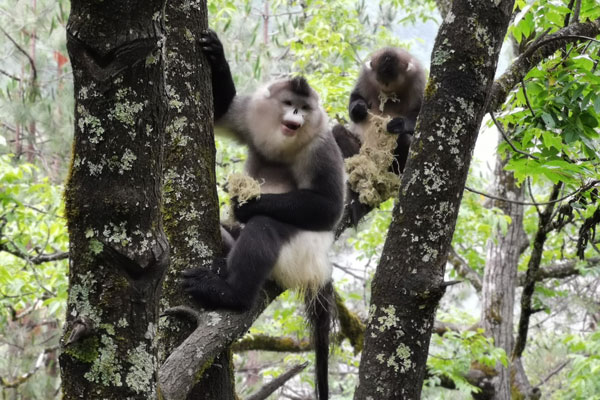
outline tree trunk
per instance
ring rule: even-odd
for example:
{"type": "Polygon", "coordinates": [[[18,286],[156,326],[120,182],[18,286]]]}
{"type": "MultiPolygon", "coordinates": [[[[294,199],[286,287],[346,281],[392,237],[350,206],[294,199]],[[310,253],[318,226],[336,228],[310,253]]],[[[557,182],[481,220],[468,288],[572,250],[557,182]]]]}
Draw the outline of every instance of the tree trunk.
{"type": "MultiPolygon", "coordinates": [[[[165,62],[169,101],[164,170],[164,189],[165,203],[163,211],[163,218],[171,249],[171,265],[163,286],[164,292],[161,301],[161,312],[171,307],[189,303],[189,297],[182,291],[179,276],[182,271],[189,268],[203,266],[210,268],[212,260],[221,255],[221,241],[219,229],[219,207],[216,189],[215,162],[215,147],[212,126],[213,109],[209,67],[197,44],[200,33],[208,28],[206,1],[192,2],[180,0],[167,2],[166,12],[167,50],[165,62]]],[[[200,380],[187,399],[218,400],[234,400],[234,384],[228,351],[224,351],[203,372],[200,380]]],[[[159,327],[159,345],[161,362],[196,329],[187,320],[178,318],[162,318],[159,327]]]]}
{"type": "Polygon", "coordinates": [[[158,303],[162,280],[168,264],[168,244],[162,228],[161,199],[166,98],[163,74],[163,30],[162,1],[95,1],[73,0],[67,30],[67,44],[73,68],[75,96],[75,132],[72,163],[65,194],[67,219],[70,241],[69,298],[60,359],[63,399],[156,399],[157,358],[155,339],[158,317],[158,303]]]}
{"type": "Polygon", "coordinates": [[[380,263],[374,276],[369,320],[359,374],[359,384],[354,399],[418,399],[421,392],[436,307],[445,289],[443,280],[445,265],[476,138],[486,107],[500,49],[509,21],[514,2],[510,0],[473,2],[465,0],[454,0],[449,14],[440,28],[433,51],[431,72],[406,170],[402,177],[400,191],[380,263]]]}
{"type": "MultiPolygon", "coordinates": [[[[481,320],[482,326],[488,336],[494,339],[495,346],[504,349],[509,359],[514,344],[513,329],[515,290],[517,283],[517,271],[521,246],[526,238],[523,228],[523,205],[497,200],[492,204],[512,219],[505,234],[499,228],[494,238],[490,239],[482,288],[482,315],[481,320]]],[[[516,201],[523,201],[523,186],[519,187],[512,172],[504,170],[509,158],[503,159],[498,155],[496,161],[494,186],[498,197],[516,201]]],[[[496,368],[498,374],[493,380],[495,394],[494,398],[500,400],[511,400],[511,380],[510,362],[507,368],[500,364],[496,368]]]]}

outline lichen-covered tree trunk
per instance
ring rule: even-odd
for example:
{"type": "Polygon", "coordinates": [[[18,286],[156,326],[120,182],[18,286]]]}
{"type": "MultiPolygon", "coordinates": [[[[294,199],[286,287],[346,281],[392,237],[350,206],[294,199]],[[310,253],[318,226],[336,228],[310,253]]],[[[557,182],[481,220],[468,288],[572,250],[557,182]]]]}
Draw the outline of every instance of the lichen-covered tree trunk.
{"type": "MultiPolygon", "coordinates": [[[[482,288],[482,309],[481,324],[487,335],[494,339],[495,346],[504,349],[509,359],[514,345],[513,326],[515,295],[515,289],[517,285],[517,269],[522,246],[526,240],[526,236],[523,230],[523,205],[504,201],[494,201],[493,205],[501,210],[512,220],[506,231],[498,230],[495,236],[489,243],[482,288]]],[[[497,196],[518,202],[523,200],[523,186],[518,186],[513,173],[503,170],[509,158],[503,159],[498,155],[496,160],[494,188],[497,196]]],[[[509,360],[509,366],[505,368],[501,364],[497,365],[497,375],[493,380],[495,394],[493,399],[502,400],[511,400],[511,377],[509,360]]]]}
{"type": "MultiPolygon", "coordinates": [[[[215,147],[212,129],[212,95],[210,83],[210,70],[196,43],[200,33],[208,27],[206,1],[191,2],[182,0],[167,1],[166,10],[166,27],[167,35],[165,65],[169,102],[164,171],[164,189],[165,203],[163,211],[163,219],[171,250],[171,265],[164,283],[161,310],[189,303],[189,298],[181,289],[179,276],[182,270],[203,266],[209,268],[213,258],[220,255],[219,208],[216,190],[215,163],[215,147]]],[[[225,351],[210,363],[210,367],[204,369],[201,379],[194,387],[187,399],[220,400],[234,399],[234,389],[229,357],[229,352],[225,351]]],[[[186,319],[171,317],[161,319],[159,327],[159,345],[161,363],[194,329],[186,319]]]]}
{"type": "Polygon", "coordinates": [[[476,138],[485,111],[501,45],[508,25],[514,1],[510,0],[479,1],[453,0],[451,9],[440,28],[433,50],[430,76],[407,166],[402,178],[399,196],[380,262],[373,280],[370,313],[359,373],[359,385],[355,393],[355,399],[419,399],[425,374],[428,349],[437,305],[444,292],[444,269],[476,138]]]}
{"type": "Polygon", "coordinates": [[[158,304],[162,280],[168,264],[168,244],[162,228],[161,209],[162,169],[166,107],[166,97],[163,73],[163,2],[154,0],[134,1],[95,1],[73,0],[67,30],[67,44],[73,67],[75,96],[75,133],[72,162],[65,195],[70,247],[69,298],[60,359],[64,399],[156,399],[156,374],[158,365],[155,340],[158,318],[158,304]]]}

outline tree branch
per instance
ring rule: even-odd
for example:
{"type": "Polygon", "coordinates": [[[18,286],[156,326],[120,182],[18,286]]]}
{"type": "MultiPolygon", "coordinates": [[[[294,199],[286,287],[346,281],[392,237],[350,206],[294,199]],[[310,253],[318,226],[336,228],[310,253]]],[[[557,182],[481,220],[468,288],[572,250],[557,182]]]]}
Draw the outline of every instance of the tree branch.
{"type": "Polygon", "coordinates": [[[468,262],[457,253],[454,247],[451,247],[448,256],[448,262],[451,263],[459,275],[469,281],[474,288],[479,292],[482,290],[482,279],[480,275],[468,265],[468,262]]]}
{"type": "Polygon", "coordinates": [[[58,349],[57,345],[56,347],[49,348],[42,351],[39,355],[32,369],[24,374],[10,381],[4,378],[5,377],[0,377],[0,386],[6,388],[15,388],[19,386],[24,383],[34,375],[36,371],[44,365],[44,361],[47,353],[49,353],[58,349]]]}
{"type": "MultiPolygon", "coordinates": [[[[580,274],[580,270],[576,266],[578,260],[569,260],[564,262],[554,264],[544,268],[539,269],[534,279],[538,282],[548,279],[557,279],[564,278],[580,274]]],[[[586,267],[590,268],[598,266],[600,263],[600,257],[588,258],[586,267]]],[[[518,281],[520,286],[524,286],[526,283],[526,273],[522,272],[518,274],[518,281]]]]}
{"type": "Polygon", "coordinates": [[[10,36],[4,29],[0,27],[0,29],[9,40],[21,53],[25,55],[29,62],[32,69],[32,78],[31,80],[33,85],[35,86],[37,79],[37,71],[35,63],[35,61],[29,53],[10,36]]]}
{"type": "Polygon", "coordinates": [[[251,335],[250,337],[246,337],[235,343],[231,346],[231,350],[235,352],[242,352],[256,350],[297,353],[309,351],[314,348],[309,340],[304,339],[299,341],[289,337],[276,337],[265,335],[251,335]]]}
{"type": "Polygon", "coordinates": [[[526,76],[528,72],[544,59],[548,57],[568,43],[583,40],[588,40],[600,34],[600,18],[593,21],[582,23],[576,23],[568,26],[547,37],[546,39],[534,44],[515,60],[505,73],[500,76],[494,83],[492,87],[488,110],[494,111],[499,109],[506,99],[508,93],[526,76]]]}
{"type": "Polygon", "coordinates": [[[501,134],[505,142],[509,144],[513,151],[517,153],[533,159],[535,160],[539,160],[539,158],[533,155],[518,149],[515,146],[512,142],[508,137],[502,126],[496,119],[493,112],[491,111],[490,110],[489,114],[498,130],[501,134]]]}
{"type": "Polygon", "coordinates": [[[32,257],[29,253],[22,251],[15,247],[10,249],[6,244],[0,244],[0,250],[8,253],[14,256],[22,259],[32,264],[37,265],[47,262],[57,261],[69,258],[69,252],[58,252],[51,254],[40,254],[32,257]]]}
{"type": "Polygon", "coordinates": [[[525,348],[529,327],[530,316],[535,312],[532,308],[532,300],[538,273],[543,253],[543,248],[550,230],[555,204],[557,204],[553,201],[557,199],[563,184],[559,182],[553,186],[552,192],[550,196],[550,202],[539,217],[538,228],[533,242],[532,251],[528,265],[521,300],[521,313],[519,321],[518,332],[513,351],[512,359],[520,358],[525,348]]]}
{"type": "Polygon", "coordinates": [[[341,328],[341,332],[344,337],[348,338],[351,344],[354,348],[355,354],[359,353],[363,350],[364,342],[364,335],[366,327],[365,325],[356,314],[352,312],[346,307],[342,298],[336,291],[335,294],[335,299],[341,328]]]}
{"type": "Polygon", "coordinates": [[[165,311],[165,316],[184,316],[193,320],[197,325],[196,329],[172,352],[160,368],[158,377],[161,393],[165,400],[183,400],[206,368],[212,363],[213,359],[228,347],[235,340],[246,332],[254,321],[272,300],[281,293],[281,289],[269,281],[250,311],[243,313],[237,313],[222,311],[201,312],[187,307],[176,307],[165,311]]]}
{"type": "Polygon", "coordinates": [[[296,365],[286,372],[282,374],[265,385],[257,392],[246,399],[247,400],[264,400],[276,390],[282,386],[289,380],[295,376],[307,367],[308,362],[304,362],[304,363],[296,365]]]}

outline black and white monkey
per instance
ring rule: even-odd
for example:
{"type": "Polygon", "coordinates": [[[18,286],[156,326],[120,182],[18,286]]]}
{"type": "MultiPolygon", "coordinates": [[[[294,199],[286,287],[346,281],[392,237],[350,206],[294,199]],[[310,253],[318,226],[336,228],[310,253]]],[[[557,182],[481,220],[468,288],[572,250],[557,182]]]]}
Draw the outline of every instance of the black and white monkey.
{"type": "Polygon", "coordinates": [[[394,172],[401,173],[404,169],[417,118],[421,108],[426,80],[425,72],[420,62],[405,50],[393,47],[387,47],[374,52],[362,67],[357,81],[351,94],[348,108],[351,121],[350,130],[356,137],[350,137],[337,126],[335,132],[336,139],[342,149],[345,158],[358,153],[363,136],[370,119],[369,113],[392,117],[387,126],[387,131],[398,135],[397,146],[394,154],[397,162],[393,166],[394,172]]]}
{"type": "Polygon", "coordinates": [[[328,126],[328,118],[319,103],[319,96],[302,77],[277,80],[266,85],[248,96],[236,96],[234,83],[220,41],[215,33],[211,31],[202,36],[200,44],[210,63],[212,72],[215,124],[217,131],[226,130],[249,149],[245,168],[247,174],[262,183],[260,197],[234,206],[234,214],[237,220],[245,225],[237,238],[228,237],[231,247],[226,260],[226,272],[221,275],[205,269],[185,270],[183,287],[198,302],[207,308],[216,309],[247,310],[254,304],[257,294],[266,280],[270,278],[283,288],[298,289],[305,293],[308,318],[312,326],[316,352],[317,398],[323,400],[328,398],[327,365],[331,311],[334,306],[330,264],[327,253],[334,239],[333,231],[341,216],[344,202],[345,185],[342,155],[328,126]]]}
{"type": "MultiPolygon", "coordinates": [[[[345,159],[358,154],[371,119],[371,114],[392,117],[386,128],[388,132],[397,135],[396,146],[394,150],[394,161],[390,169],[398,175],[404,171],[418,115],[422,104],[426,79],[425,72],[419,61],[406,51],[400,48],[386,47],[373,53],[362,67],[357,81],[351,93],[348,109],[351,122],[348,130],[341,123],[333,127],[333,133],[345,159]]],[[[361,218],[371,210],[370,206],[360,203],[358,194],[349,189],[347,198],[349,203],[348,217],[355,227],[361,218]]]]}

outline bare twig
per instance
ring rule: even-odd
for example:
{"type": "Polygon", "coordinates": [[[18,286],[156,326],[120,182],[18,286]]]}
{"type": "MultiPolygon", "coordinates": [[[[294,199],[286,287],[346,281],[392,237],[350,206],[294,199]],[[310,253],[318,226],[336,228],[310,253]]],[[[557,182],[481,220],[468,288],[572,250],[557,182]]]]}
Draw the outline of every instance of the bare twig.
{"type": "Polygon", "coordinates": [[[41,254],[34,256],[20,250],[15,246],[10,247],[5,244],[0,244],[0,250],[8,253],[14,256],[22,259],[32,264],[37,265],[47,262],[57,261],[69,258],[69,252],[59,252],[51,254],[41,254]]]}
{"type": "Polygon", "coordinates": [[[527,180],[529,195],[533,202],[536,209],[538,215],[542,214],[541,213],[541,209],[540,211],[539,205],[535,200],[533,193],[531,182],[531,180],[528,176],[527,180]]]}
{"type": "Polygon", "coordinates": [[[262,387],[259,391],[247,398],[247,400],[263,400],[265,399],[283,385],[289,380],[295,376],[307,367],[308,362],[303,362],[305,363],[295,365],[289,370],[271,381],[262,387]]]}
{"type": "Polygon", "coordinates": [[[569,364],[571,360],[567,360],[562,363],[557,367],[548,375],[535,386],[535,388],[538,388],[544,384],[551,378],[555,375],[557,374],[569,364]]]}
{"type": "Polygon", "coordinates": [[[526,156],[535,160],[539,160],[539,158],[533,155],[518,149],[515,146],[512,142],[508,137],[502,126],[496,119],[493,112],[491,110],[489,113],[494,123],[501,134],[503,138],[509,145],[513,150],[515,152],[526,156]]]}
{"type": "Polygon", "coordinates": [[[579,22],[579,18],[581,7],[581,0],[577,0],[576,5],[575,3],[575,8],[573,12],[573,22],[575,23],[579,22]]]}
{"type": "Polygon", "coordinates": [[[0,70],[0,74],[2,74],[12,79],[20,82],[21,80],[22,79],[18,77],[5,71],[1,69],[0,70]]]}
{"type": "Polygon", "coordinates": [[[18,377],[11,381],[10,381],[0,376],[0,386],[7,388],[15,388],[19,386],[24,383],[34,375],[37,370],[41,368],[44,364],[45,357],[47,353],[51,351],[57,349],[55,348],[51,349],[46,349],[40,353],[33,368],[26,373],[18,377]]]}
{"type": "Polygon", "coordinates": [[[572,192],[557,199],[549,201],[543,202],[523,202],[495,196],[484,192],[479,191],[468,186],[465,186],[465,190],[474,193],[479,194],[486,197],[494,200],[523,205],[532,205],[536,206],[541,205],[547,205],[557,203],[565,200],[579,193],[587,190],[599,184],[600,184],[600,180],[594,180],[589,183],[572,192]]]}
{"type": "Polygon", "coordinates": [[[522,78],[521,83],[522,87],[524,96],[526,101],[526,103],[533,117],[537,116],[536,115],[531,105],[527,94],[526,87],[524,80],[522,78]]]}
{"type": "Polygon", "coordinates": [[[37,79],[37,71],[35,63],[35,61],[28,52],[13,39],[4,29],[0,27],[0,29],[4,34],[13,44],[20,52],[26,56],[29,62],[32,69],[32,83],[34,86],[37,79]]]}

